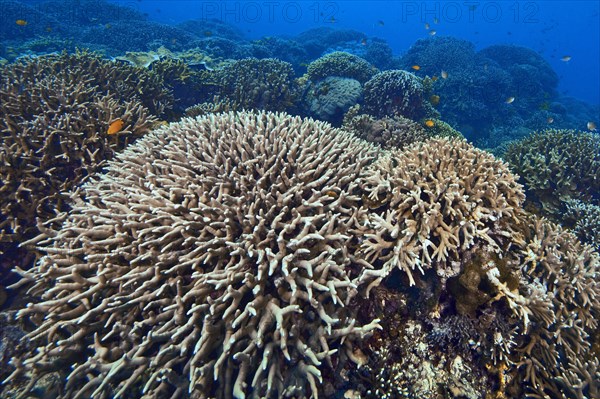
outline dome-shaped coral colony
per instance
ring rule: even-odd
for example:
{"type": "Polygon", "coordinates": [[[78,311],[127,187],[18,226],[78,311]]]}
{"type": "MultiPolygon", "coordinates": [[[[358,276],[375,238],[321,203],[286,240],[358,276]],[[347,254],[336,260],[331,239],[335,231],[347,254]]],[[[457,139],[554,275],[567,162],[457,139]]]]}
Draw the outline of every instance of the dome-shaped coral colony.
{"type": "MultiPolygon", "coordinates": [[[[368,296],[375,290],[389,290],[384,285],[396,269],[402,271],[394,289],[407,299],[394,304],[419,332],[427,325],[437,325],[431,336],[457,336],[458,342],[444,346],[449,358],[471,360],[480,398],[491,392],[509,392],[516,397],[528,393],[558,397],[593,397],[597,392],[598,359],[592,350],[600,307],[600,285],[595,281],[600,267],[599,255],[549,222],[528,216],[521,208],[525,195],[503,162],[459,139],[432,139],[380,155],[374,146],[327,124],[284,114],[235,112],[188,119],[154,131],[118,154],[105,171],[74,193],[72,211],[62,214],[64,226],[37,239],[46,256],[31,270],[20,272],[31,294],[42,298],[17,313],[36,326],[27,336],[35,350],[13,359],[14,372],[5,382],[31,376],[22,392],[32,389],[41,376],[57,370],[67,382],[51,394],[61,398],[190,397],[194,398],[317,397],[324,392],[323,380],[345,370],[345,386],[358,387],[357,365],[362,382],[377,374],[373,389],[363,391],[366,397],[438,397],[415,382],[406,358],[385,358],[372,347],[394,341],[393,313],[366,314],[361,310],[385,305],[368,296]],[[420,294],[409,293],[415,283],[420,294]],[[377,340],[368,338],[377,330],[377,340]]],[[[422,350],[434,349],[435,341],[417,343],[422,350]]]]}
{"type": "Polygon", "coordinates": [[[361,169],[372,161],[377,151],[369,144],[320,122],[273,114],[232,113],[186,120],[148,135],[119,155],[104,175],[85,185],[61,230],[46,240],[43,246],[48,255],[33,270],[23,273],[25,279],[35,283],[30,293],[42,296],[42,301],[24,308],[18,316],[31,318],[38,326],[29,336],[39,343],[38,353],[19,367],[44,373],[46,364],[73,364],[63,397],[128,397],[131,392],[157,398],[191,393],[192,397],[242,397],[250,391],[271,397],[316,395],[323,368],[332,366],[340,351],[352,349],[352,340],[370,332],[378,324],[359,325],[347,305],[356,291],[349,233],[360,221],[356,180],[361,169]]]}

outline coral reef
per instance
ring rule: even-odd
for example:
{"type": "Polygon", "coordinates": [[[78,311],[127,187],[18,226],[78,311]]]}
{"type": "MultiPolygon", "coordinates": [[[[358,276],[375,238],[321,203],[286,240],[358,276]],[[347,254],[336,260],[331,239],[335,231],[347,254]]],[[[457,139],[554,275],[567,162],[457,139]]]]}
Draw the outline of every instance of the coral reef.
{"type": "Polygon", "coordinates": [[[380,281],[397,267],[404,271],[410,286],[415,284],[415,271],[423,272],[430,268],[435,268],[438,274],[448,278],[456,275],[459,271],[454,264],[464,258],[466,252],[479,244],[486,245],[491,252],[499,251],[503,236],[501,224],[516,217],[525,198],[522,189],[508,169],[508,165],[462,140],[450,139],[431,139],[413,145],[402,151],[394,151],[382,157],[365,171],[362,185],[368,198],[368,205],[377,210],[369,215],[372,231],[365,232],[365,240],[362,246],[367,262],[381,262],[383,268],[367,271],[365,275],[374,275],[380,281]]]}
{"type": "Polygon", "coordinates": [[[362,58],[345,52],[336,51],[323,56],[309,64],[307,71],[307,78],[313,82],[317,82],[327,77],[335,76],[354,79],[363,84],[374,76],[379,71],[362,58]]]}
{"type": "Polygon", "coordinates": [[[364,270],[362,279],[369,281],[366,292],[371,301],[362,302],[359,320],[380,317],[383,329],[357,348],[374,361],[361,370],[352,370],[350,378],[365,397],[471,397],[513,397],[592,398],[598,395],[600,376],[597,353],[593,352],[591,337],[597,333],[600,310],[600,283],[595,281],[600,268],[600,255],[552,222],[525,214],[521,208],[524,198],[522,188],[508,169],[508,165],[460,140],[431,139],[385,155],[366,169],[361,178],[365,203],[371,208],[367,223],[353,233],[364,239],[360,245],[365,261],[374,267],[364,270]],[[461,370],[451,371],[457,362],[471,371],[468,377],[458,378],[461,370]]]}
{"type": "Polygon", "coordinates": [[[523,225],[522,235],[512,238],[520,252],[520,262],[522,266],[521,282],[527,289],[520,293],[529,299],[519,305],[518,297],[514,297],[513,309],[522,307],[525,312],[529,309],[531,322],[523,335],[515,338],[515,350],[511,353],[514,366],[518,368],[520,375],[508,389],[516,391],[525,390],[530,397],[575,398],[594,398],[600,396],[600,362],[598,352],[594,352],[592,346],[598,333],[598,319],[600,315],[600,283],[596,280],[600,269],[600,257],[590,246],[582,245],[573,234],[544,219],[531,217],[523,225]]]}
{"type": "Polygon", "coordinates": [[[65,210],[65,192],[75,187],[91,174],[100,169],[113,154],[147,132],[155,120],[171,103],[170,94],[159,79],[145,70],[116,64],[86,52],[70,55],[65,53],[34,58],[25,58],[16,63],[4,66],[0,72],[0,135],[2,142],[0,149],[0,213],[2,217],[0,224],[0,252],[37,235],[38,224],[54,218],[56,210],[65,210]],[[113,135],[106,134],[109,125],[118,119],[122,122],[121,133],[113,135]]]}
{"type": "Polygon", "coordinates": [[[389,70],[378,73],[365,83],[364,90],[364,111],[376,117],[381,117],[399,115],[406,117],[410,119],[417,120],[427,115],[427,113],[433,110],[428,102],[424,100],[424,88],[421,79],[417,77],[413,74],[402,70],[389,70]]]}
{"type": "Polygon", "coordinates": [[[73,194],[73,211],[60,217],[66,219],[61,229],[45,232],[39,244],[47,254],[31,271],[20,271],[30,294],[42,297],[18,312],[18,318],[32,321],[37,327],[26,336],[36,350],[12,360],[17,369],[5,382],[17,383],[19,375],[29,375],[25,391],[33,387],[38,378],[54,369],[67,375],[58,397],[195,397],[316,397],[324,371],[337,366],[356,338],[364,337],[377,327],[377,321],[358,324],[353,307],[347,306],[358,288],[350,278],[361,270],[349,250],[350,232],[361,218],[356,178],[376,154],[375,147],[327,124],[281,114],[241,112],[187,119],[150,133],[116,156],[104,173],[73,194]]]}
{"type": "Polygon", "coordinates": [[[177,28],[188,32],[200,37],[218,37],[240,42],[244,40],[244,32],[236,26],[230,25],[219,19],[213,19],[204,18],[196,20],[187,20],[177,25],[177,28]]]}
{"type": "Polygon", "coordinates": [[[594,247],[600,254],[600,206],[588,203],[575,199],[569,199],[564,202],[565,210],[562,220],[562,224],[572,229],[573,231],[582,242],[587,243],[594,247]]]}
{"type": "Polygon", "coordinates": [[[544,215],[560,218],[563,208],[561,202],[571,199],[582,200],[593,204],[600,205],[600,181],[598,177],[600,173],[600,138],[598,134],[581,132],[573,130],[547,130],[541,132],[537,132],[523,139],[509,145],[504,156],[515,172],[521,176],[527,190],[528,201],[542,211],[544,215]]]}
{"type": "Polygon", "coordinates": [[[220,88],[217,102],[228,102],[233,110],[252,109],[258,109],[270,111],[282,111],[292,108],[298,95],[298,89],[294,80],[294,73],[291,64],[275,59],[263,59],[249,58],[236,61],[222,69],[214,71],[215,82],[220,88]]]}
{"type": "Polygon", "coordinates": [[[299,34],[295,39],[307,52],[310,59],[316,59],[326,53],[328,49],[332,49],[338,47],[343,47],[349,43],[357,43],[367,38],[364,33],[352,30],[336,29],[328,27],[320,27],[316,28],[310,29],[299,34]]]}
{"type": "Polygon", "coordinates": [[[440,119],[434,118],[430,118],[424,121],[425,129],[430,137],[438,137],[455,138],[462,139],[464,138],[462,134],[447,123],[440,119]],[[431,121],[432,125],[431,126],[426,123],[427,121],[431,121]]]}
{"type": "Polygon", "coordinates": [[[334,125],[340,125],[346,112],[360,100],[362,96],[362,87],[359,81],[353,79],[334,76],[331,76],[321,80],[314,84],[309,85],[304,98],[307,110],[309,116],[332,123],[334,125]]]}
{"type": "Polygon", "coordinates": [[[436,36],[417,40],[406,53],[402,56],[400,61],[403,68],[409,70],[414,64],[420,67],[419,73],[431,76],[439,75],[442,69],[448,72],[450,77],[455,73],[462,71],[475,63],[476,56],[474,44],[468,41],[452,37],[436,36]]]}
{"type": "Polygon", "coordinates": [[[478,55],[494,61],[510,74],[513,80],[512,86],[515,91],[514,96],[518,96],[522,100],[531,101],[531,105],[535,106],[551,97],[555,95],[555,91],[558,84],[558,77],[548,62],[539,54],[533,50],[525,47],[513,45],[494,45],[485,48],[478,52],[478,55]]]}
{"type": "Polygon", "coordinates": [[[80,40],[85,43],[92,43],[96,46],[100,46],[107,55],[117,55],[125,53],[127,51],[144,51],[155,50],[160,47],[164,46],[172,50],[182,50],[189,48],[189,44],[199,40],[196,36],[175,27],[154,22],[146,21],[136,21],[133,25],[130,21],[124,20],[116,20],[100,26],[95,25],[85,30],[81,35],[80,40]]]}
{"type": "Polygon", "coordinates": [[[358,113],[351,109],[345,116],[343,125],[343,129],[352,133],[359,137],[368,141],[379,145],[385,149],[401,149],[416,142],[423,141],[430,137],[422,126],[411,120],[398,115],[391,117],[375,118],[371,115],[358,113]]]}

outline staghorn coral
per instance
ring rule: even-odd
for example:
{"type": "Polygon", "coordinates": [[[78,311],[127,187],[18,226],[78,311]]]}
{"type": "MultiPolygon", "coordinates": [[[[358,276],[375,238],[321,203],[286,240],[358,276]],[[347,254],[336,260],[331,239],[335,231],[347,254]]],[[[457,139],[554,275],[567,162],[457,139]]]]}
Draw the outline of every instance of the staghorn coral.
{"type": "Polygon", "coordinates": [[[364,111],[376,117],[399,115],[415,120],[419,119],[434,109],[424,100],[424,88],[420,78],[411,73],[401,70],[389,70],[378,73],[365,83],[364,90],[364,111]]]}
{"type": "Polygon", "coordinates": [[[195,117],[213,113],[229,112],[231,107],[228,103],[219,102],[217,103],[206,102],[197,104],[190,107],[186,108],[185,112],[185,116],[190,117],[195,117]]]}
{"type": "Polygon", "coordinates": [[[524,224],[520,232],[512,238],[520,255],[522,268],[521,281],[523,295],[530,298],[534,295],[546,298],[539,307],[530,299],[517,306],[528,312],[532,320],[527,331],[515,340],[517,344],[512,354],[512,362],[518,369],[521,377],[514,382],[513,390],[524,389],[529,397],[576,398],[597,398],[600,393],[600,373],[598,353],[592,351],[592,336],[598,333],[598,319],[600,315],[600,283],[596,280],[600,269],[600,256],[587,245],[582,245],[572,233],[563,230],[560,226],[541,218],[531,216],[524,224]],[[526,382],[525,387],[521,386],[520,380],[526,382]]]}
{"type": "Polygon", "coordinates": [[[369,215],[372,230],[365,235],[365,241],[362,245],[367,261],[383,262],[382,269],[365,272],[381,280],[397,267],[405,272],[411,285],[416,284],[413,272],[417,269],[422,272],[433,267],[438,269],[438,273],[456,274],[450,269],[450,262],[460,260],[463,253],[477,243],[483,243],[493,251],[499,251],[499,227],[502,222],[515,218],[524,200],[524,194],[505,164],[486,152],[476,149],[465,141],[454,139],[431,139],[382,157],[365,171],[362,178],[362,184],[369,206],[378,210],[369,215]]]}
{"type": "Polygon", "coordinates": [[[0,135],[2,142],[0,149],[0,242],[0,252],[6,249],[38,234],[36,222],[43,222],[55,216],[56,210],[64,210],[65,192],[82,182],[87,176],[96,171],[117,151],[148,131],[158,115],[171,103],[170,95],[160,80],[144,70],[105,61],[90,53],[83,52],[71,55],[65,53],[34,58],[25,58],[16,63],[4,66],[0,72],[0,135]],[[122,133],[111,136],[106,134],[109,124],[118,118],[124,122],[122,133]]]}
{"type": "Polygon", "coordinates": [[[315,84],[310,84],[307,89],[304,100],[309,116],[322,120],[327,121],[335,125],[340,125],[342,121],[344,114],[351,107],[357,104],[362,95],[362,88],[360,82],[354,79],[332,76],[324,79],[315,84]]]}
{"type": "Polygon", "coordinates": [[[356,266],[348,249],[349,231],[362,217],[357,206],[360,199],[355,193],[358,174],[377,154],[374,147],[326,124],[283,114],[241,112],[187,119],[147,135],[115,157],[105,172],[73,194],[73,211],[59,216],[66,220],[60,230],[48,231],[40,245],[48,254],[32,270],[20,272],[31,285],[29,293],[42,298],[18,312],[18,318],[31,320],[37,327],[26,336],[37,348],[26,357],[13,359],[17,371],[7,380],[14,382],[17,375],[31,375],[28,388],[51,369],[66,371],[66,383],[58,397],[122,398],[127,397],[159,398],[168,397],[317,397],[323,371],[334,366],[356,337],[364,336],[377,327],[376,321],[358,325],[348,304],[357,289],[350,276],[356,266]]]}
{"type": "Polygon", "coordinates": [[[564,204],[566,209],[562,219],[564,225],[571,228],[581,241],[589,244],[594,247],[600,253],[600,206],[591,204],[575,199],[568,199],[564,204]]]}
{"type": "Polygon", "coordinates": [[[360,304],[359,320],[381,317],[382,330],[357,348],[373,361],[363,370],[351,371],[351,380],[369,381],[376,391],[366,392],[367,397],[509,397],[594,398],[598,396],[600,375],[598,354],[592,346],[597,340],[600,311],[599,255],[556,224],[527,214],[520,209],[525,195],[504,163],[460,140],[431,139],[398,152],[391,152],[367,168],[362,177],[365,203],[373,209],[366,223],[353,233],[364,240],[360,244],[365,261],[370,264],[362,275],[363,282],[370,282],[365,291],[371,300],[360,304]],[[444,372],[425,368],[428,364],[449,370],[454,359],[466,360],[476,379],[451,378],[444,372]],[[441,389],[435,391],[423,391],[434,384],[441,389]],[[481,382],[487,389],[471,389],[481,382]],[[415,336],[415,328],[423,331],[415,336]]]}
{"type": "Polygon", "coordinates": [[[309,64],[307,71],[307,78],[313,82],[317,82],[327,77],[335,76],[354,79],[363,84],[374,76],[379,71],[365,60],[355,55],[345,52],[337,51],[323,56],[309,64]]]}
{"type": "Polygon", "coordinates": [[[367,114],[359,114],[352,109],[346,114],[342,128],[367,141],[378,144],[385,149],[401,149],[413,143],[426,140],[429,136],[422,126],[411,120],[398,115],[391,117],[385,117],[377,119],[367,114]]]}
{"type": "Polygon", "coordinates": [[[576,199],[598,205],[600,205],[600,138],[598,134],[581,132],[573,130],[548,130],[540,132],[536,132],[525,138],[509,145],[504,156],[515,172],[522,176],[528,195],[528,201],[540,208],[543,214],[561,219],[563,210],[561,202],[572,199],[576,199]]]}
{"type": "Polygon", "coordinates": [[[292,67],[289,63],[274,59],[265,59],[247,58],[235,62],[214,73],[215,80],[220,87],[219,98],[214,102],[228,102],[233,110],[252,109],[257,109],[271,111],[284,111],[292,106],[298,93],[297,87],[293,79],[294,75],[292,67]]]}

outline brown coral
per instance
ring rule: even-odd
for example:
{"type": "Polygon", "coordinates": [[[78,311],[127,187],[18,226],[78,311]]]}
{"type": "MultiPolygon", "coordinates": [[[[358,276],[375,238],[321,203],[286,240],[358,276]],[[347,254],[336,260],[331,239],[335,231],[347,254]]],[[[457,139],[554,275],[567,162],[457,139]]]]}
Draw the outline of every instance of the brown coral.
{"type": "Polygon", "coordinates": [[[357,290],[349,275],[355,266],[348,248],[350,230],[363,218],[359,212],[356,180],[360,171],[375,157],[374,147],[326,124],[280,114],[228,113],[185,120],[147,135],[110,162],[105,174],[84,185],[74,196],[75,203],[62,228],[49,234],[41,245],[48,254],[33,270],[21,272],[32,293],[42,298],[19,312],[19,318],[32,320],[37,327],[27,336],[38,349],[27,358],[14,359],[15,375],[30,374],[30,388],[38,377],[53,369],[69,370],[61,397],[189,397],[193,398],[262,396],[271,397],[316,397],[323,370],[334,365],[340,353],[351,348],[352,338],[370,333],[377,322],[358,324],[347,304],[357,290]]]}
{"type": "Polygon", "coordinates": [[[351,110],[346,114],[342,128],[370,142],[378,144],[385,149],[401,149],[409,145],[417,142],[426,140],[429,136],[422,126],[415,122],[407,118],[398,115],[391,117],[375,118],[367,114],[354,114],[352,107],[351,110]]]}
{"type": "Polygon", "coordinates": [[[13,64],[5,66],[0,73],[0,135],[2,142],[0,149],[0,242],[0,251],[12,248],[8,243],[18,243],[38,234],[36,222],[43,222],[55,216],[55,209],[63,210],[64,193],[83,181],[87,176],[96,171],[117,151],[148,131],[155,119],[153,115],[161,113],[170,102],[169,92],[147,71],[103,60],[91,53],[63,54],[33,58],[25,58],[13,64]],[[122,131],[118,135],[107,136],[108,125],[118,118],[125,122],[122,131]],[[149,96],[142,99],[140,94],[149,96]]]}
{"type": "Polygon", "coordinates": [[[229,104],[232,110],[254,109],[270,111],[285,111],[292,107],[298,95],[298,89],[294,80],[294,72],[291,64],[277,59],[268,58],[266,59],[246,58],[234,62],[219,70],[212,71],[213,78],[220,88],[218,98],[214,99],[215,103],[221,102],[229,104]]]}

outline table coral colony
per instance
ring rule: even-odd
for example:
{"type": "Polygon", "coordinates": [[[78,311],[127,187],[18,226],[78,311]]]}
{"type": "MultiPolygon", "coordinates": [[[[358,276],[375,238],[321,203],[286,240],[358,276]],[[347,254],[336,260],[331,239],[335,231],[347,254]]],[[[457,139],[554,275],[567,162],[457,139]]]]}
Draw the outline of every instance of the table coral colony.
{"type": "Polygon", "coordinates": [[[14,372],[4,381],[23,393],[34,389],[42,376],[55,372],[65,377],[52,394],[56,397],[128,398],[334,397],[337,392],[364,397],[439,397],[439,383],[458,396],[481,398],[491,395],[571,397],[598,397],[598,359],[591,345],[598,342],[597,316],[600,309],[599,255],[556,224],[523,211],[524,192],[506,163],[458,138],[432,138],[388,152],[326,123],[279,113],[242,111],[187,118],[151,132],[116,155],[105,170],[72,194],[72,209],[59,215],[65,221],[60,228],[44,230],[35,240],[46,255],[30,270],[20,270],[21,282],[36,299],[18,312],[16,317],[35,325],[27,337],[32,349],[13,358],[14,372]]]}

